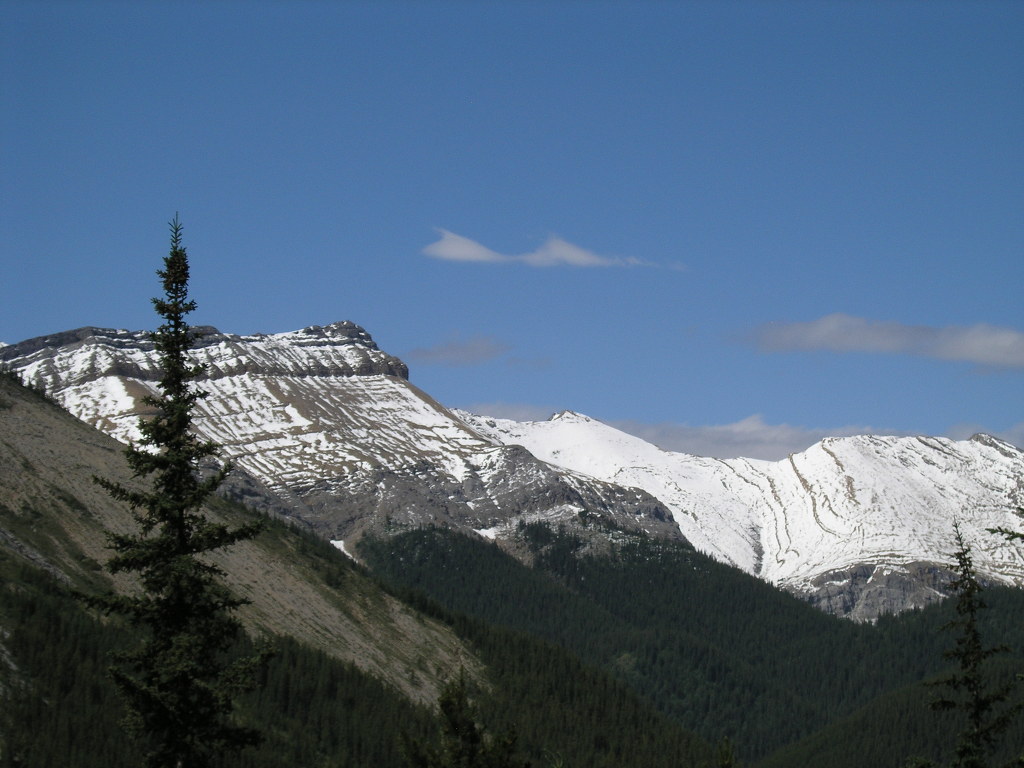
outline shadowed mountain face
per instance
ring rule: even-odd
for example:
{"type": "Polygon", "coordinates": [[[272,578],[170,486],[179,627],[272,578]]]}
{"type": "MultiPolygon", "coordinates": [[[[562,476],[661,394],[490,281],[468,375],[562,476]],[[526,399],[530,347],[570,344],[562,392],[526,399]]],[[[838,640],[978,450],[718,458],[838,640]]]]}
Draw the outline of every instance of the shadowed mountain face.
{"type": "MultiPolygon", "coordinates": [[[[962,443],[936,438],[853,437],[827,440],[782,462],[710,459],[668,452],[581,415],[565,412],[546,422],[525,423],[488,419],[446,409],[410,383],[404,363],[382,352],[362,328],[347,322],[275,335],[233,336],[205,328],[194,357],[208,367],[195,424],[199,434],[219,444],[240,470],[233,489],[248,502],[309,521],[323,536],[355,547],[362,534],[441,524],[493,538],[517,552],[519,523],[546,520],[585,532],[593,546],[629,532],[689,541],[700,550],[807,598],[828,612],[867,619],[941,599],[953,520],[958,518],[975,546],[979,569],[989,580],[1024,584],[1024,560],[1017,549],[984,532],[991,526],[1023,527],[1017,510],[1024,498],[1024,453],[985,435],[962,443]]],[[[136,437],[142,397],[155,391],[157,375],[150,341],[145,333],[86,328],[0,348],[0,358],[27,382],[46,391],[73,414],[124,442],[136,437]]]]}

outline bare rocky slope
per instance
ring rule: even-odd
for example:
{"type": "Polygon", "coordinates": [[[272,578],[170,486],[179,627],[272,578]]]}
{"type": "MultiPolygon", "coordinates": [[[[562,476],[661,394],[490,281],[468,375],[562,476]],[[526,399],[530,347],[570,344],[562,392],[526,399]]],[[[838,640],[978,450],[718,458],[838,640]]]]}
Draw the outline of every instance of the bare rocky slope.
{"type": "MultiPolygon", "coordinates": [[[[100,567],[112,554],[107,548],[107,532],[130,532],[137,529],[127,506],[110,498],[92,479],[95,475],[130,484],[123,445],[0,375],[0,555],[27,562],[82,590],[133,589],[131,580],[114,580],[100,567]]],[[[383,593],[369,578],[345,568],[346,589],[333,589],[318,571],[318,562],[303,552],[302,539],[279,525],[251,541],[240,542],[213,558],[226,572],[230,589],[253,602],[241,609],[241,617],[251,632],[287,635],[355,664],[388,682],[418,702],[433,702],[447,679],[463,667],[471,672],[481,667],[469,650],[445,627],[383,593]]],[[[229,520],[243,513],[224,503],[208,512],[214,518],[229,520]]]]}
{"type": "MultiPolygon", "coordinates": [[[[990,526],[1024,527],[1019,510],[1024,498],[1024,453],[985,435],[963,443],[936,438],[859,437],[827,440],[782,462],[710,459],[666,452],[579,414],[565,413],[541,423],[504,422],[449,410],[409,383],[406,365],[380,350],[364,330],[349,322],[273,335],[234,336],[206,328],[194,356],[209,367],[195,426],[203,436],[220,444],[240,469],[233,491],[250,503],[305,520],[325,536],[356,552],[360,536],[438,523],[492,538],[515,551],[519,523],[540,520],[573,526],[597,545],[625,531],[688,541],[713,556],[803,596],[831,613],[863,619],[939,600],[947,578],[952,520],[957,517],[977,550],[979,570],[994,582],[1024,584],[1024,557],[1018,549],[984,532],[990,526]]],[[[150,344],[145,333],[86,328],[0,348],[0,359],[29,383],[44,390],[80,419],[123,441],[135,438],[142,396],[154,392],[157,378],[150,344]]]]}

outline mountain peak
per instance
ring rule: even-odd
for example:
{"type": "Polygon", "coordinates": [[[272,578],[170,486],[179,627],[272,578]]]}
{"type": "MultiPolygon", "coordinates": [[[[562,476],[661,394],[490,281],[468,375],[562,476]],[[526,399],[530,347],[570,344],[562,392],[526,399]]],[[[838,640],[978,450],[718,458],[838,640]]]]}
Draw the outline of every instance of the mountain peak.
{"type": "Polygon", "coordinates": [[[993,449],[1007,457],[1020,453],[1021,449],[1010,443],[984,433],[976,433],[969,438],[969,442],[979,444],[993,449]]]}
{"type": "Polygon", "coordinates": [[[979,571],[995,582],[1024,585],[1024,554],[985,532],[994,527],[1020,528],[1016,510],[1024,484],[1024,452],[986,435],[959,442],[944,437],[863,435],[827,438],[780,461],[705,458],[661,450],[640,439],[568,410],[544,422],[476,422],[477,429],[497,442],[521,445],[542,460],[605,481],[643,490],[664,504],[685,536],[699,550],[806,597],[831,612],[863,619],[924,604],[941,597],[941,579],[954,517],[959,517],[969,535],[976,538],[979,571]]]}
{"type": "MultiPolygon", "coordinates": [[[[984,434],[962,442],[939,437],[862,435],[828,438],[781,461],[705,458],[667,451],[576,411],[564,410],[543,421],[519,422],[451,412],[408,384],[405,363],[381,351],[363,328],[347,320],[284,333],[236,336],[205,327],[191,354],[207,368],[201,387],[210,395],[197,405],[196,428],[239,467],[283,499],[282,504],[333,539],[354,540],[364,532],[446,522],[460,528],[514,537],[519,522],[542,521],[584,525],[595,512],[614,523],[614,528],[688,540],[697,549],[805,597],[837,614],[868,618],[938,599],[953,517],[959,517],[977,544],[978,571],[993,581],[1024,585],[1024,554],[985,532],[994,527],[1020,528],[1018,509],[1024,486],[1024,452],[984,434]]],[[[0,358],[29,384],[44,390],[80,418],[125,441],[137,438],[141,398],[157,391],[158,365],[149,333],[83,328],[0,348],[0,358]]]]}
{"type": "Polygon", "coordinates": [[[595,421],[591,418],[578,412],[570,410],[563,410],[549,417],[548,421],[553,422],[578,423],[587,423],[595,421]]]}
{"type": "Polygon", "coordinates": [[[372,350],[380,350],[370,335],[365,329],[351,321],[346,320],[331,323],[325,326],[313,325],[305,327],[298,331],[275,334],[269,338],[288,340],[294,343],[315,343],[319,341],[331,343],[350,344],[356,344],[372,350]]]}
{"type": "MultiPolygon", "coordinates": [[[[408,379],[408,366],[398,358],[382,352],[364,329],[349,320],[322,326],[309,326],[300,330],[276,334],[256,334],[244,336],[224,333],[211,326],[194,326],[198,337],[192,351],[193,358],[206,367],[205,378],[214,379],[241,374],[340,377],[381,375],[408,379]]],[[[127,377],[149,382],[157,381],[160,375],[153,351],[154,345],[149,332],[86,327],[26,340],[0,349],[0,360],[19,373],[26,382],[49,392],[79,383],[105,377],[127,377]]]]}

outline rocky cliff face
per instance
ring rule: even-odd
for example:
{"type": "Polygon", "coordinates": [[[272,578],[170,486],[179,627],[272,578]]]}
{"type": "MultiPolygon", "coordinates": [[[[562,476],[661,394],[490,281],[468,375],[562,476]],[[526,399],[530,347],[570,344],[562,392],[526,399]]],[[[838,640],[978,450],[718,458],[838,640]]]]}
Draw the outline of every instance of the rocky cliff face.
{"type": "MultiPolygon", "coordinates": [[[[367,532],[440,523],[490,535],[511,534],[519,522],[542,519],[579,526],[583,515],[612,527],[678,539],[683,538],[664,506],[650,495],[549,466],[518,446],[505,446],[485,438],[409,382],[405,363],[380,351],[365,330],[346,322],[269,336],[233,336],[204,328],[193,357],[207,368],[201,386],[209,395],[197,404],[195,426],[200,435],[217,443],[242,472],[231,485],[237,495],[252,504],[299,516],[332,540],[355,540],[367,532]]],[[[27,382],[45,391],[76,416],[125,442],[137,439],[143,397],[155,393],[158,376],[152,345],[145,333],[86,328],[0,348],[0,357],[27,382]]]]}
{"type": "MultiPolygon", "coordinates": [[[[542,520],[573,526],[597,545],[622,531],[687,540],[702,551],[800,595],[830,612],[866,619],[939,600],[948,577],[953,519],[959,519],[975,550],[977,565],[985,577],[1004,583],[1024,584],[1024,552],[985,531],[994,527],[1024,528],[1024,452],[985,435],[961,443],[939,438],[856,437],[826,440],[779,463],[744,459],[721,460],[668,452],[579,414],[565,412],[545,422],[510,422],[450,411],[409,383],[406,365],[378,349],[368,333],[350,322],[273,335],[235,336],[204,328],[193,355],[208,368],[194,423],[199,434],[219,444],[240,470],[231,483],[234,494],[252,504],[304,519],[327,537],[354,545],[363,534],[440,523],[514,545],[518,523],[542,520]]],[[[81,419],[123,441],[136,439],[142,397],[155,392],[158,375],[148,334],[86,328],[0,348],[0,359],[81,419]]]]}
{"type": "MultiPolygon", "coordinates": [[[[248,373],[270,376],[325,376],[386,375],[408,380],[408,367],[399,359],[381,352],[365,330],[349,321],[322,326],[311,326],[295,332],[272,335],[259,334],[246,336],[225,334],[209,326],[196,327],[197,339],[193,350],[196,361],[207,366],[207,378],[218,378],[248,373]]],[[[0,361],[5,361],[34,386],[53,392],[108,376],[156,382],[160,375],[155,366],[154,347],[147,332],[82,327],[78,329],[27,340],[14,345],[0,346],[0,361]]]]}

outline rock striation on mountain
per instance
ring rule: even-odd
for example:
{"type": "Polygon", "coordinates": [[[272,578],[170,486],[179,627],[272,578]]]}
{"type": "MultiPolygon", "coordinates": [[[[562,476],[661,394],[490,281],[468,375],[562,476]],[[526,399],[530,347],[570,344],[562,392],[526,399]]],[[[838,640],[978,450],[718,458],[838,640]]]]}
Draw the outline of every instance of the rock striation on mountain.
{"type": "MultiPolygon", "coordinates": [[[[448,410],[409,382],[406,364],[380,350],[363,328],[346,321],[282,334],[235,336],[204,327],[193,355],[208,368],[194,424],[202,436],[220,444],[239,469],[231,488],[249,503],[303,519],[329,539],[347,541],[351,552],[360,536],[431,524],[445,525],[493,538],[514,550],[519,524],[539,520],[568,525],[589,536],[595,546],[625,531],[688,541],[702,551],[804,597],[831,613],[865,620],[940,599],[947,580],[953,518],[959,519],[975,548],[979,569],[990,580],[1024,585],[1024,553],[984,530],[996,526],[1024,528],[1024,452],[986,435],[959,442],[938,438],[859,437],[828,439],[781,462],[707,458],[669,452],[581,415],[566,411],[545,422],[511,422],[448,410]]],[[[47,392],[73,414],[124,442],[137,438],[143,397],[155,391],[157,377],[151,343],[146,333],[85,328],[0,347],[0,360],[28,383],[47,392]]]]}
{"type": "Polygon", "coordinates": [[[984,434],[963,442],[933,437],[859,436],[827,439],[782,461],[707,458],[667,451],[580,414],[565,411],[544,422],[517,422],[460,414],[464,420],[494,440],[524,446],[542,460],[615,483],[643,488],[668,506],[683,533],[699,550],[803,596],[831,613],[858,618],[871,618],[940,600],[948,575],[954,520],[960,521],[983,575],[994,582],[1024,585],[1024,550],[986,531],[990,528],[1024,529],[1024,451],[984,434]]]}
{"type": "MultiPolygon", "coordinates": [[[[206,328],[193,354],[207,368],[201,387],[209,394],[196,405],[194,425],[201,436],[216,442],[241,471],[233,486],[248,502],[301,518],[332,540],[354,541],[364,534],[438,523],[499,538],[521,523],[539,519],[576,524],[582,512],[614,528],[682,539],[665,506],[642,490],[626,488],[545,464],[520,446],[505,446],[482,436],[408,381],[408,369],[400,360],[382,352],[363,329],[348,322],[273,335],[233,336],[206,328]]],[[[32,386],[42,389],[79,418],[124,442],[137,439],[143,397],[155,393],[158,375],[148,334],[86,328],[0,348],[0,359],[32,386]]]]}

